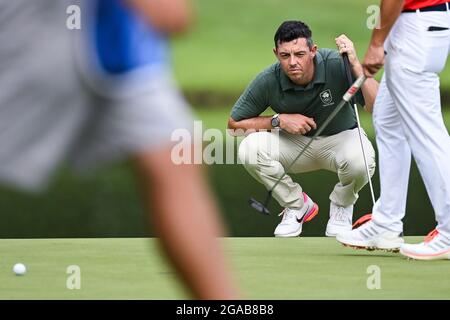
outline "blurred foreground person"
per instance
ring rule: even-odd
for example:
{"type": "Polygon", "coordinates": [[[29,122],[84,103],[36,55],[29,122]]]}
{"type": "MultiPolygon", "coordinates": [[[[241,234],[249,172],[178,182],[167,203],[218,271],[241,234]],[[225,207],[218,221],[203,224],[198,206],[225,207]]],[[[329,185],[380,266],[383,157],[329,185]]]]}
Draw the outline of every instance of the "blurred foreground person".
{"type": "Polygon", "coordinates": [[[30,191],[42,191],[62,161],[66,161],[78,169],[92,168],[113,160],[132,159],[142,186],[146,204],[151,207],[155,226],[165,251],[196,299],[232,299],[237,297],[218,238],[223,232],[217,209],[199,167],[194,165],[175,165],[171,159],[171,135],[174,130],[183,128],[191,130],[193,122],[189,107],[175,85],[170,67],[170,52],[168,46],[168,36],[185,31],[192,19],[189,3],[185,0],[108,0],[88,1],[22,0],[12,1],[0,0],[0,174],[1,182],[30,191]],[[71,30],[68,21],[71,4],[80,7],[80,29],[71,30]]]}

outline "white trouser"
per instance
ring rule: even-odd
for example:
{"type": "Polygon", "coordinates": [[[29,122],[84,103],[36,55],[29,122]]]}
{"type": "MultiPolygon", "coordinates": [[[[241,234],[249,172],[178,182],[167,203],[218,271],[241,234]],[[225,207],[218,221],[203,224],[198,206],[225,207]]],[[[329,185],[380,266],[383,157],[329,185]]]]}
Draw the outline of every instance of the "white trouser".
{"type": "Polygon", "coordinates": [[[446,12],[418,12],[401,14],[394,26],[385,44],[386,56],[385,71],[375,103],[373,117],[379,154],[381,194],[373,209],[373,218],[375,222],[394,231],[403,232],[402,219],[405,213],[408,183],[412,153],[417,164],[433,206],[438,224],[437,229],[450,238],[450,139],[443,120],[441,109],[438,73],[444,68],[450,49],[450,30],[428,31],[431,26],[450,28],[450,11],[446,12]]]}
{"type": "MultiPolygon", "coordinates": [[[[354,204],[358,197],[358,192],[368,181],[357,128],[351,130],[347,130],[331,136],[322,136],[313,141],[305,152],[291,167],[288,173],[300,173],[324,169],[338,173],[339,180],[330,196],[330,200],[340,206],[346,206],[354,204]]],[[[284,132],[255,132],[246,137],[239,146],[239,158],[249,173],[257,180],[265,185],[267,189],[272,188],[275,182],[284,174],[286,169],[298,155],[311,138],[301,135],[295,135],[284,132]]],[[[274,189],[273,196],[282,207],[299,208],[303,206],[302,188],[299,184],[293,181],[289,175],[285,175],[279,184],[274,189]]],[[[372,145],[364,133],[363,142],[371,176],[375,170],[375,152],[372,145]]]]}

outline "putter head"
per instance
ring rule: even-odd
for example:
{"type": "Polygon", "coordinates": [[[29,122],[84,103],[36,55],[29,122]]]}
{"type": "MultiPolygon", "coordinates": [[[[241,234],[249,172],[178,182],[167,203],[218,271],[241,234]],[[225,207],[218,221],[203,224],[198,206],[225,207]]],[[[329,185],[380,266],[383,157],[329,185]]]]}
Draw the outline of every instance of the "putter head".
{"type": "Polygon", "coordinates": [[[261,203],[253,198],[250,198],[249,201],[249,205],[256,210],[261,213],[266,215],[270,215],[270,211],[261,203]]]}

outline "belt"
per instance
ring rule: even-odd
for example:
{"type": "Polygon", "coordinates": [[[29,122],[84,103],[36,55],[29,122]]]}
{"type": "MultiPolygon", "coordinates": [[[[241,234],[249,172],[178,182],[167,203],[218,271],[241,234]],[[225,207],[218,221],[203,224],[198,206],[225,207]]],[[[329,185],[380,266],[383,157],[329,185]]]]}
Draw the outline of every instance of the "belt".
{"type": "Polygon", "coordinates": [[[446,11],[450,9],[450,2],[446,2],[448,3],[437,4],[439,5],[430,6],[414,10],[415,9],[406,9],[401,12],[403,13],[407,13],[420,11],[419,12],[441,11],[446,11]]]}

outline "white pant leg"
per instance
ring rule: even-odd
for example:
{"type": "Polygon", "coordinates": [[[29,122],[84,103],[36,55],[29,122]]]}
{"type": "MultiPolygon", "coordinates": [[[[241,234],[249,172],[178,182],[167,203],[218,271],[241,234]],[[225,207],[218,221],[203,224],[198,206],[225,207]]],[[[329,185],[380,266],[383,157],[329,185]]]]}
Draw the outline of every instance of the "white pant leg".
{"type": "Polygon", "coordinates": [[[403,125],[404,132],[423,179],[438,222],[438,230],[446,236],[450,237],[450,138],[444,124],[441,111],[438,73],[442,70],[445,65],[450,41],[450,30],[434,32],[427,31],[429,26],[450,27],[450,15],[446,12],[434,13],[402,14],[397,22],[399,26],[396,37],[398,44],[393,44],[394,50],[388,51],[385,68],[387,85],[403,125]],[[411,54],[415,54],[415,59],[411,59],[411,54]]]}
{"type": "MultiPolygon", "coordinates": [[[[282,176],[290,165],[289,173],[300,173],[314,171],[322,169],[333,171],[338,173],[339,180],[330,196],[330,200],[341,206],[347,206],[355,203],[358,197],[358,192],[367,183],[368,179],[362,154],[357,129],[343,131],[335,135],[326,137],[318,137],[305,151],[303,155],[293,163],[295,159],[311,138],[300,135],[294,135],[283,132],[277,134],[273,132],[256,132],[249,135],[242,141],[239,147],[239,158],[250,175],[269,189],[273,187],[274,183],[282,176]]],[[[273,192],[274,197],[282,207],[297,208],[303,206],[302,189],[299,184],[293,181],[289,175],[285,175],[273,192]]],[[[363,138],[370,174],[373,175],[375,168],[375,152],[368,138],[363,133],[363,138]]]]}
{"type": "Polygon", "coordinates": [[[374,221],[378,224],[386,227],[393,231],[399,232],[403,232],[403,225],[402,220],[405,214],[406,202],[411,160],[411,152],[405,136],[400,116],[389,91],[386,84],[386,77],[383,76],[379,88],[374,107],[373,116],[373,121],[375,129],[379,160],[380,190],[380,196],[375,205],[372,212],[374,221]]]}
{"type": "MultiPolygon", "coordinates": [[[[338,174],[339,181],[335,186],[329,198],[334,203],[339,206],[347,206],[352,205],[357,201],[359,192],[368,182],[368,178],[358,132],[357,128],[349,130],[346,130],[334,135],[325,137],[319,137],[316,142],[315,147],[315,157],[317,162],[321,169],[329,170],[338,174]]],[[[375,152],[371,143],[367,137],[363,129],[361,128],[362,139],[369,169],[370,176],[372,177],[375,171],[376,164],[375,157],[375,152]]]]}
{"type": "MultiPolygon", "coordinates": [[[[307,143],[309,138],[299,135],[291,135],[275,131],[269,132],[262,131],[249,134],[240,144],[238,154],[241,162],[252,177],[265,186],[268,190],[272,188],[278,179],[285,173],[287,168],[307,143]]],[[[304,203],[301,186],[293,180],[287,173],[274,189],[272,194],[275,200],[283,207],[296,208],[301,208],[304,203]]],[[[298,159],[296,165],[302,167],[305,171],[316,170],[315,166],[311,153],[311,147],[305,151],[303,156],[298,159]]]]}

